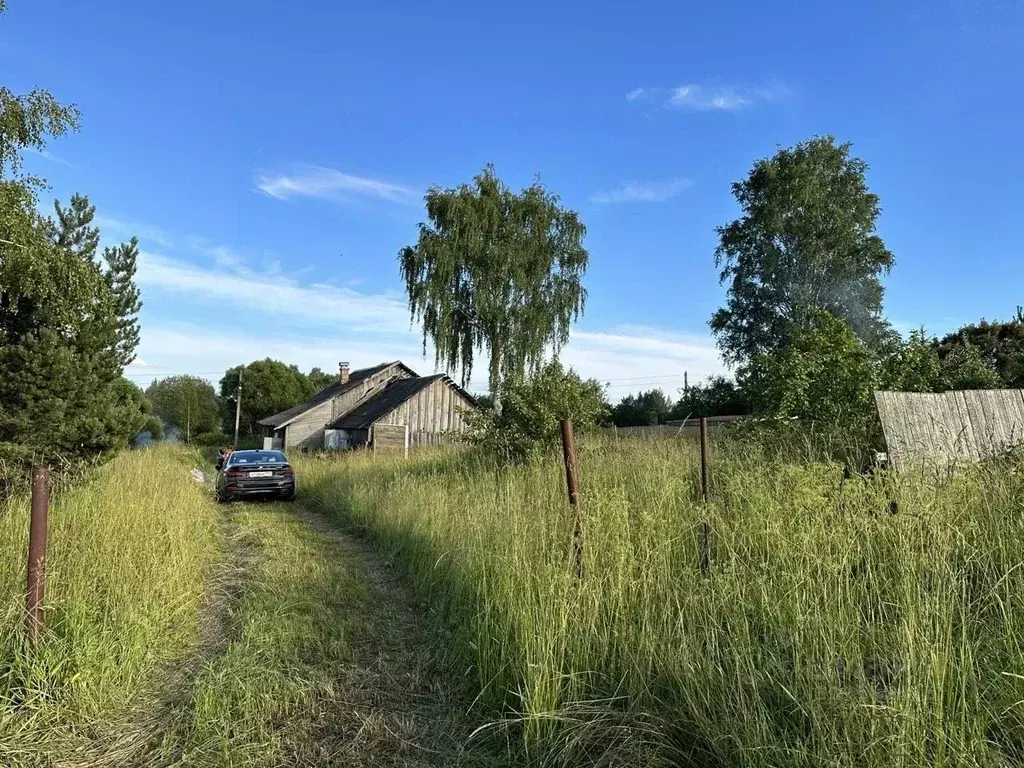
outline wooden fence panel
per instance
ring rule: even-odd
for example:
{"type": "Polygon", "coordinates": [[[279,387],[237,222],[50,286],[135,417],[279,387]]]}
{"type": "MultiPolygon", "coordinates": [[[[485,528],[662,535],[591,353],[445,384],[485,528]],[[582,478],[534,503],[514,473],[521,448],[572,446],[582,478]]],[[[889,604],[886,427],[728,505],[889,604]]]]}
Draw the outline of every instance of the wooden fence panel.
{"type": "Polygon", "coordinates": [[[1016,445],[1024,444],[1024,390],[971,390],[940,393],[875,392],[875,399],[885,436],[890,461],[896,468],[922,463],[946,465],[960,461],[975,461],[996,455],[1016,445]]]}

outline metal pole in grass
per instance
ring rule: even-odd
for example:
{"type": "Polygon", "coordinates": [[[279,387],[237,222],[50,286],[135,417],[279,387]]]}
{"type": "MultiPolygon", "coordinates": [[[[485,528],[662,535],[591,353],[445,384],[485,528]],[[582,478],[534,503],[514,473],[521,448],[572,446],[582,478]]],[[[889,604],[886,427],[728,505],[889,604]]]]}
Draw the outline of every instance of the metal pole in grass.
{"type": "Polygon", "coordinates": [[[242,390],[242,375],[245,367],[239,369],[239,376],[236,394],[236,406],[234,430],[234,445],[237,449],[239,438],[240,414],[242,390]]]}
{"type": "MultiPolygon", "coordinates": [[[[705,514],[709,497],[708,488],[708,452],[707,417],[701,416],[700,421],[700,454],[701,490],[702,502],[705,508],[705,514]]],[[[709,568],[709,525],[706,518],[702,523],[700,551],[700,568],[702,575],[707,575],[709,568]]]]}
{"type": "Polygon", "coordinates": [[[573,551],[578,579],[583,577],[582,551],[583,547],[582,515],[579,504],[579,491],[578,468],[575,448],[573,427],[571,420],[561,420],[560,425],[569,501],[573,514],[573,551]]]}
{"type": "Polygon", "coordinates": [[[27,607],[26,630],[29,641],[35,643],[43,625],[42,615],[45,581],[45,565],[49,500],[49,470],[45,468],[35,468],[32,474],[31,510],[27,578],[27,607]]]}

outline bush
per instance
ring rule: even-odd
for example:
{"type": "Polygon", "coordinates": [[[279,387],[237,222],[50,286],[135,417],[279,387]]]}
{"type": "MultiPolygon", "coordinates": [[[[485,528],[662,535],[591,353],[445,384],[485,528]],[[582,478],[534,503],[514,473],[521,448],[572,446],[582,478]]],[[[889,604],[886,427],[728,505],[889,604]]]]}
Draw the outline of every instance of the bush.
{"type": "Polygon", "coordinates": [[[193,436],[192,443],[198,446],[207,447],[219,447],[230,442],[230,438],[218,431],[206,431],[193,436]]]}
{"type": "Polygon", "coordinates": [[[471,415],[466,441],[483,448],[486,452],[503,461],[521,462],[550,451],[560,440],[559,422],[563,419],[571,419],[577,431],[585,431],[597,426],[610,416],[601,384],[593,379],[584,381],[572,368],[565,370],[557,359],[546,364],[534,378],[515,377],[505,382],[500,391],[499,407],[471,415]]]}

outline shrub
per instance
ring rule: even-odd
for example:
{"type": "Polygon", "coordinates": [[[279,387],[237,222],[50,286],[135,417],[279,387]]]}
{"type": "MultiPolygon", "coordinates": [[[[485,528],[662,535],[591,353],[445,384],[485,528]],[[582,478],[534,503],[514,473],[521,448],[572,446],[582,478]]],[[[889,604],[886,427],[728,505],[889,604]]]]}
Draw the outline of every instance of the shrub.
{"type": "Polygon", "coordinates": [[[549,451],[559,443],[559,420],[571,419],[576,429],[585,431],[596,426],[609,417],[602,386],[595,380],[584,380],[571,368],[566,370],[556,358],[546,364],[535,377],[516,376],[506,381],[501,388],[498,407],[472,414],[466,439],[500,460],[519,462],[549,451]]]}

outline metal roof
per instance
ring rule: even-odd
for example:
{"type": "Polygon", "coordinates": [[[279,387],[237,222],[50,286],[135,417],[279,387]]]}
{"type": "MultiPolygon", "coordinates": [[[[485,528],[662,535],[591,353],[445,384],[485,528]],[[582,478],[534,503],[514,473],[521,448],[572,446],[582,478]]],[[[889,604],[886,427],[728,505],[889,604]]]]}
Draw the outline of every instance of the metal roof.
{"type": "Polygon", "coordinates": [[[444,373],[430,376],[395,380],[376,396],[369,399],[327,425],[327,429],[366,429],[401,405],[410,398],[437,380],[443,380],[454,389],[469,403],[476,406],[475,398],[459,386],[444,373]]]}
{"type": "Polygon", "coordinates": [[[338,380],[322,390],[309,400],[297,406],[259,420],[260,425],[278,428],[285,426],[291,421],[312,408],[325,402],[353,388],[365,379],[393,365],[400,365],[408,371],[414,374],[409,368],[399,361],[391,361],[368,368],[352,371],[347,382],[343,386],[338,380]]]}

